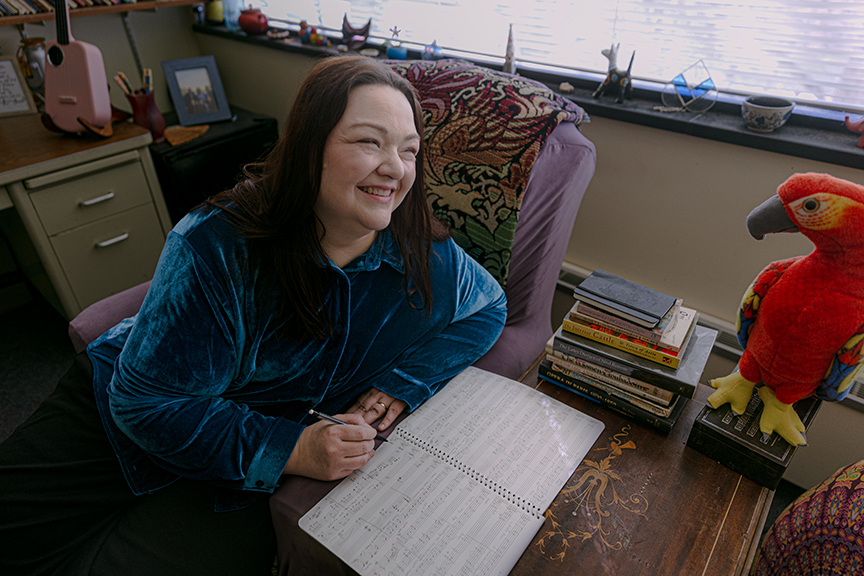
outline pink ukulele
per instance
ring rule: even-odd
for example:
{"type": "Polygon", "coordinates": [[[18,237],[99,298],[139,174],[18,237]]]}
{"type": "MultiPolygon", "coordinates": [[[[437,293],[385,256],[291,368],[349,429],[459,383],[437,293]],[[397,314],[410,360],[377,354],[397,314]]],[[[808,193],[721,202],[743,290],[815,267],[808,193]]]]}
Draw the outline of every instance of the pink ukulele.
{"type": "Polygon", "coordinates": [[[67,0],[54,0],[57,32],[57,40],[47,42],[45,80],[45,114],[42,119],[47,128],[74,133],[89,131],[106,137],[112,135],[111,120],[112,112],[103,60],[100,50],[94,45],[74,40],[69,29],[69,11],[67,0]]]}

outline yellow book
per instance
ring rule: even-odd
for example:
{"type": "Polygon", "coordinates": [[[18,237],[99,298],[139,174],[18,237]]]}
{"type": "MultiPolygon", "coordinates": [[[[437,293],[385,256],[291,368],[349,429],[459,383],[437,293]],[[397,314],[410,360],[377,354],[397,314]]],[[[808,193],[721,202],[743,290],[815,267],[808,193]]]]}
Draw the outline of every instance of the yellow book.
{"type": "MultiPolygon", "coordinates": [[[[645,342],[637,340],[630,336],[612,331],[596,325],[585,325],[565,318],[562,326],[564,330],[638,356],[665,366],[677,369],[680,363],[680,357],[686,349],[686,340],[680,350],[676,352],[645,342]]],[[[690,336],[688,333],[687,340],[690,336]]]]}

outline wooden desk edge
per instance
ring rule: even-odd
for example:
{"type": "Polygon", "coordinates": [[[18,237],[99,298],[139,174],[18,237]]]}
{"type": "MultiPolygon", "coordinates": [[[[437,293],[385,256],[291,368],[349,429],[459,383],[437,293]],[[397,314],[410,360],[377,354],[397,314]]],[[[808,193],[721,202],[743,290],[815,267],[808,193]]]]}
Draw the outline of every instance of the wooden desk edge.
{"type": "Polygon", "coordinates": [[[739,560],[735,575],[745,576],[749,574],[751,567],[761,543],[761,535],[763,530],[773,501],[774,491],[767,488],[763,487],[757,507],[758,514],[754,514],[753,523],[755,523],[755,530],[752,524],[748,531],[749,539],[742,553],[746,550],[746,555],[743,559],[743,563],[739,560]]]}

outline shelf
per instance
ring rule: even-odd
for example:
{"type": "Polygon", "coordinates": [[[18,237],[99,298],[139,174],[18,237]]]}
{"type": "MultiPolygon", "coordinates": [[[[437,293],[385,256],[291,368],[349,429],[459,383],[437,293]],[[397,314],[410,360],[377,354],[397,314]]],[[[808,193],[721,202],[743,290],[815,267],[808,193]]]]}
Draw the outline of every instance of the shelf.
{"type": "MultiPolygon", "coordinates": [[[[143,10],[147,10],[164,7],[199,4],[204,0],[145,0],[132,3],[125,3],[109,6],[98,6],[69,9],[70,18],[143,10]]],[[[14,25],[54,20],[54,12],[12,16],[6,16],[0,17],[0,26],[14,25]]]]}

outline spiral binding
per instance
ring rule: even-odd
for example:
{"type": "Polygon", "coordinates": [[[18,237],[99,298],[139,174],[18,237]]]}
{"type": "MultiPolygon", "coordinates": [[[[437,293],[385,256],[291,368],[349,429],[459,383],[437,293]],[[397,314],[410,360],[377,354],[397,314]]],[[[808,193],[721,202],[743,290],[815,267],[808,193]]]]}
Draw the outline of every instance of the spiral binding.
{"type": "Polygon", "coordinates": [[[454,467],[482,485],[494,492],[509,502],[538,519],[543,519],[544,511],[528,501],[514,494],[505,487],[500,485],[484,476],[469,466],[439,449],[433,445],[401,429],[396,429],[395,433],[407,441],[454,467]]]}

